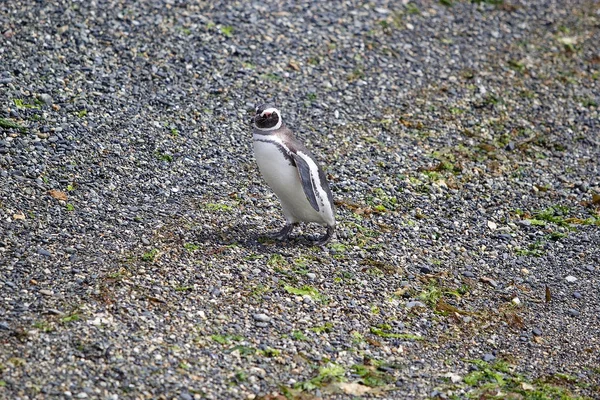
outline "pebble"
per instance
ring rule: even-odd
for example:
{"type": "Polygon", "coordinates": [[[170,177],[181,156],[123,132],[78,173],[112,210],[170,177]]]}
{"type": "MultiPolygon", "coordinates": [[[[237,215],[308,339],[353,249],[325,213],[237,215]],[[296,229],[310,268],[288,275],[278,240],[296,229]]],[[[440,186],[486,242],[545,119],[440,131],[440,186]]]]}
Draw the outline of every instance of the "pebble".
{"type": "Polygon", "coordinates": [[[466,271],[462,272],[462,275],[469,278],[475,278],[475,274],[473,272],[469,271],[466,271]]]}
{"type": "Polygon", "coordinates": [[[10,329],[9,325],[5,322],[0,322],[0,330],[10,330],[10,329]]]}
{"type": "Polygon", "coordinates": [[[260,314],[254,314],[253,316],[254,320],[261,322],[268,322],[272,319],[269,316],[263,313],[258,313],[260,314]]]}
{"type": "Polygon", "coordinates": [[[565,278],[565,279],[567,282],[572,283],[576,282],[578,279],[575,277],[570,275],[565,278]]]}
{"type": "Polygon", "coordinates": [[[307,276],[307,278],[311,280],[315,280],[316,278],[316,274],[314,273],[308,273],[307,276]]]}
{"type": "Polygon", "coordinates": [[[534,328],[532,331],[533,335],[538,336],[542,336],[542,331],[538,328],[534,328]]]}
{"type": "Polygon", "coordinates": [[[43,248],[39,248],[38,250],[38,254],[43,256],[50,257],[51,255],[51,253],[47,250],[43,248]]]}
{"type": "Polygon", "coordinates": [[[497,236],[498,238],[507,242],[509,242],[514,238],[509,234],[498,234],[497,236]]]}
{"type": "Polygon", "coordinates": [[[406,303],[406,308],[409,309],[416,307],[424,307],[425,309],[426,305],[425,304],[419,301],[411,301],[406,303]]]}
{"type": "Polygon", "coordinates": [[[52,290],[42,289],[38,292],[41,292],[39,293],[45,296],[53,296],[54,294],[54,292],[52,290]]]}
{"type": "Polygon", "coordinates": [[[428,274],[432,273],[432,269],[431,268],[427,266],[424,266],[420,268],[420,272],[424,274],[428,274]]]}
{"type": "Polygon", "coordinates": [[[490,362],[496,359],[496,358],[493,354],[487,353],[483,355],[482,359],[486,362],[490,362]]]}
{"type": "Polygon", "coordinates": [[[52,97],[48,94],[46,93],[42,93],[44,94],[40,94],[39,99],[45,103],[47,105],[52,105],[53,101],[52,97]]]}
{"type": "Polygon", "coordinates": [[[481,277],[480,280],[481,281],[488,284],[493,287],[495,288],[498,286],[498,282],[493,279],[486,277],[481,277]]]}
{"type": "Polygon", "coordinates": [[[580,312],[578,310],[574,309],[569,309],[568,312],[569,315],[575,317],[580,315],[580,312]]]}
{"type": "Polygon", "coordinates": [[[574,298],[579,299],[582,297],[581,293],[579,292],[574,292],[573,295],[574,298]]]}

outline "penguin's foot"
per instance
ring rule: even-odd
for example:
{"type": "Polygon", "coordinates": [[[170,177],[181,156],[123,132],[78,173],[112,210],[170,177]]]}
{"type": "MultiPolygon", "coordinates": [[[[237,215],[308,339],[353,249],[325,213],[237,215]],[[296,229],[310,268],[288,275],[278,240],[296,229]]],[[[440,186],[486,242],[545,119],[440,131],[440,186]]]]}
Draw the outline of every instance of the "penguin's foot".
{"type": "Polygon", "coordinates": [[[273,234],[269,234],[268,236],[273,239],[280,241],[283,241],[289,239],[289,236],[293,230],[296,224],[292,223],[293,224],[287,224],[278,232],[273,234]]]}
{"type": "Polygon", "coordinates": [[[320,238],[315,241],[314,244],[318,246],[324,246],[330,241],[333,236],[335,230],[335,226],[329,226],[328,225],[326,234],[320,238]]]}

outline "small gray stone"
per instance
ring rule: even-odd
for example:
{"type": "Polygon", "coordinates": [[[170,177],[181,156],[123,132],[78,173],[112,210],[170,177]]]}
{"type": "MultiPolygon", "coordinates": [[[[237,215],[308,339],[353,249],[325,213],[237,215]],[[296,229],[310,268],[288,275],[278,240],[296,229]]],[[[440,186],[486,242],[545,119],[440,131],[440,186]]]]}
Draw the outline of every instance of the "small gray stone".
{"type": "Polygon", "coordinates": [[[43,248],[39,248],[38,250],[38,254],[43,256],[50,257],[51,255],[51,253],[47,250],[43,248]]]}
{"type": "Polygon", "coordinates": [[[483,279],[481,280],[487,283],[491,286],[495,288],[498,286],[498,282],[492,279],[486,278],[488,279],[483,279]]]}
{"type": "Polygon", "coordinates": [[[580,315],[580,312],[578,310],[574,309],[569,309],[568,312],[569,315],[575,317],[580,315]]]}
{"type": "Polygon", "coordinates": [[[143,236],[141,240],[144,245],[150,245],[150,241],[146,238],[144,237],[143,236]]]}
{"type": "Polygon", "coordinates": [[[180,395],[180,399],[183,400],[193,400],[193,398],[190,394],[186,392],[182,392],[180,395]]]}
{"type": "Polygon", "coordinates": [[[581,293],[579,292],[574,292],[573,295],[574,298],[579,299],[582,297],[581,293]]]}
{"type": "Polygon", "coordinates": [[[257,314],[254,314],[253,316],[254,320],[261,322],[269,322],[271,319],[268,315],[261,313],[257,314]]]}
{"type": "Polygon", "coordinates": [[[427,266],[424,266],[420,268],[420,272],[424,274],[428,274],[432,273],[432,269],[431,268],[427,266]]]}
{"type": "Polygon", "coordinates": [[[494,360],[495,360],[496,357],[492,354],[491,353],[487,353],[483,355],[482,359],[486,362],[490,362],[494,360]]]}
{"type": "Polygon", "coordinates": [[[533,335],[536,336],[540,336],[542,335],[542,331],[538,328],[534,328],[532,331],[533,335]]]}
{"type": "Polygon", "coordinates": [[[316,279],[316,274],[312,273],[308,273],[307,276],[308,279],[312,280],[316,279]]]}
{"type": "Polygon", "coordinates": [[[0,322],[0,330],[10,330],[10,329],[9,325],[5,322],[0,322]]]}
{"type": "Polygon", "coordinates": [[[465,271],[461,273],[463,274],[462,275],[469,278],[474,278],[475,276],[475,274],[473,272],[469,271],[465,271]]]}
{"type": "Polygon", "coordinates": [[[45,103],[47,105],[51,105],[53,104],[53,100],[51,96],[48,94],[44,93],[39,95],[39,99],[45,103]]]}
{"type": "Polygon", "coordinates": [[[507,242],[509,242],[514,238],[509,234],[500,234],[496,236],[498,237],[498,238],[507,242]]]}
{"type": "Polygon", "coordinates": [[[409,309],[416,307],[425,307],[427,306],[423,303],[419,301],[411,301],[407,303],[406,304],[406,308],[409,309]]]}
{"type": "Polygon", "coordinates": [[[566,277],[565,280],[570,283],[573,283],[577,281],[577,278],[573,276],[570,275],[566,277]]]}

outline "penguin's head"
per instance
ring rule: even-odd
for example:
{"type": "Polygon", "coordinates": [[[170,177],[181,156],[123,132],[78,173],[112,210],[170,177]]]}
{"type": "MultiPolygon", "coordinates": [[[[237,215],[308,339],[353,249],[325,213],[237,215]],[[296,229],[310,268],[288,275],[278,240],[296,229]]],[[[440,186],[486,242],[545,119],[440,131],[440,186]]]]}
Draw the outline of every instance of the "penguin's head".
{"type": "Polygon", "coordinates": [[[272,105],[267,103],[268,104],[263,104],[257,107],[253,121],[255,127],[259,130],[275,130],[280,128],[282,124],[281,116],[279,110],[272,105]]]}

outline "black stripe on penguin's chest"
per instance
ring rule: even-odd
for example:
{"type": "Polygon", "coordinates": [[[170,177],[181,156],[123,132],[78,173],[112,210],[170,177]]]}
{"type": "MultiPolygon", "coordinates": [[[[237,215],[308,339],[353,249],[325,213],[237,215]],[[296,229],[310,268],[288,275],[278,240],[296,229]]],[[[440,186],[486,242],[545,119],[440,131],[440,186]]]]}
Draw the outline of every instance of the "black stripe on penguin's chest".
{"type": "Polygon", "coordinates": [[[285,159],[289,162],[291,166],[296,167],[297,167],[295,162],[293,158],[289,152],[280,144],[276,142],[270,140],[260,139],[253,139],[256,140],[254,141],[267,143],[274,146],[281,152],[285,159]]]}

